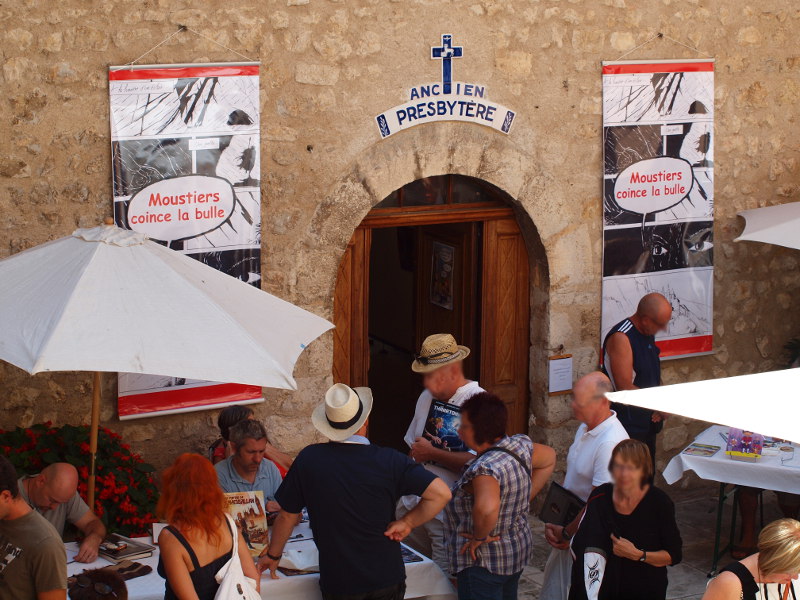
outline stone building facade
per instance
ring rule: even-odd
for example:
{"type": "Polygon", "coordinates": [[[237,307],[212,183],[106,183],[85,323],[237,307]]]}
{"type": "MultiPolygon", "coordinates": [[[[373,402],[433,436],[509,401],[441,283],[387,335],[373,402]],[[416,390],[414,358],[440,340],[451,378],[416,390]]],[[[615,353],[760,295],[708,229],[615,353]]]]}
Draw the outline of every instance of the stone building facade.
{"type": "MultiPolygon", "coordinates": [[[[794,2],[721,0],[283,0],[218,2],[169,0],[87,2],[70,0],[44,7],[33,0],[12,0],[0,6],[3,119],[0,123],[0,205],[3,214],[0,257],[99,223],[111,210],[107,66],[131,62],[182,24],[262,63],[262,289],[332,320],[337,270],[352,234],[372,208],[397,189],[422,178],[450,174],[473,177],[494,185],[507,194],[526,241],[530,268],[530,430],[535,439],[555,446],[562,460],[574,430],[568,396],[547,396],[545,378],[546,358],[561,346],[574,355],[576,377],[597,367],[600,338],[601,208],[601,63],[633,50],[627,59],[696,58],[695,51],[664,39],[636,48],[659,31],[716,58],[715,314],[714,354],[664,363],[665,384],[736,375],[782,367],[784,344],[800,330],[796,299],[800,286],[797,252],[773,246],[732,242],[744,226],[736,211],[800,199],[798,96],[800,89],[800,53],[795,42],[800,12],[794,2]],[[443,33],[451,33],[466,54],[457,64],[457,80],[482,82],[492,100],[515,110],[517,117],[509,135],[470,123],[425,123],[381,140],[373,117],[407,100],[408,88],[437,78],[440,67],[428,55],[443,33]]],[[[90,374],[42,374],[33,377],[3,362],[0,366],[1,428],[50,420],[56,424],[88,421],[91,381],[90,374]]],[[[276,444],[294,453],[317,438],[307,416],[332,382],[334,333],[313,342],[297,364],[297,392],[265,390],[266,403],[256,406],[276,444]]],[[[102,422],[119,432],[158,467],[165,466],[179,449],[203,451],[215,436],[215,413],[205,412],[120,422],[116,413],[116,376],[103,377],[102,422]]],[[[224,62],[241,58],[195,34],[185,31],[151,52],[142,63],[224,62]]],[[[662,458],[673,453],[705,425],[675,416],[661,435],[662,458]]]]}

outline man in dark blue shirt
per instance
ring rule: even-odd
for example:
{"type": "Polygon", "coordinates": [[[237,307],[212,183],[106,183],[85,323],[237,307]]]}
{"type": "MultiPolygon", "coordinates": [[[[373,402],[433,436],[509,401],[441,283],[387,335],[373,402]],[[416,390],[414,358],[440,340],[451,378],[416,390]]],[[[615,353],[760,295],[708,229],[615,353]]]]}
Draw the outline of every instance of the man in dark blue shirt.
{"type": "Polygon", "coordinates": [[[320,586],[324,600],[402,600],[405,590],[405,571],[399,544],[412,530],[434,517],[452,497],[445,483],[406,456],[394,450],[371,445],[366,437],[368,416],[372,407],[372,397],[369,388],[352,388],[336,383],[326,394],[325,400],[312,414],[313,425],[332,442],[308,446],[297,457],[275,495],[282,508],[273,528],[268,552],[259,561],[260,571],[269,569],[274,577],[284,546],[303,507],[307,507],[314,539],[319,551],[320,586]],[[421,502],[400,520],[394,521],[395,505],[400,497],[409,494],[421,496],[421,502]]]}
{"type": "MultiPolygon", "coordinates": [[[[629,390],[659,386],[661,382],[660,351],[655,342],[655,335],[667,329],[672,316],[672,306],[664,296],[658,293],[650,293],[641,298],[635,314],[625,319],[611,328],[603,343],[604,358],[603,365],[613,384],[616,391],[629,390]]],[[[612,407],[631,438],[645,442],[650,450],[655,473],[655,457],[656,435],[663,427],[663,414],[642,408],[613,403],[612,407]]]]}

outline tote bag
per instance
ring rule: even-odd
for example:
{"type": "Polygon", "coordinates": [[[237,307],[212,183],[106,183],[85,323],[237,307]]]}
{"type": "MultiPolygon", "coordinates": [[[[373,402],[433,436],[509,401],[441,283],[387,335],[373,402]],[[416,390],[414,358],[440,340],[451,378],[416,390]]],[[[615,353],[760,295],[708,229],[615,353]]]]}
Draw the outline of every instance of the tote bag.
{"type": "Polygon", "coordinates": [[[216,573],[215,578],[220,585],[213,600],[261,600],[261,596],[256,589],[256,582],[244,574],[238,551],[238,530],[230,515],[225,515],[232,530],[233,545],[231,559],[216,573]]]}

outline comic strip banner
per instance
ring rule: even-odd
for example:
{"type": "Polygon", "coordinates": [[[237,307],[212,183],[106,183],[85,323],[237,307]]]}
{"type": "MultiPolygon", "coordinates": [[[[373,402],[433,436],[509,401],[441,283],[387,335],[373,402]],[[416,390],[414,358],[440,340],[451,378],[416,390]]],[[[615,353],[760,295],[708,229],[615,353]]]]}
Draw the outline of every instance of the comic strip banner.
{"type": "MultiPolygon", "coordinates": [[[[143,233],[154,240],[259,288],[261,275],[259,63],[226,63],[220,64],[158,65],[109,67],[109,79],[114,207],[116,225],[143,233]]],[[[118,412],[121,419],[213,408],[233,402],[244,403],[261,401],[260,387],[166,377],[119,373],[118,412]]]]}
{"type": "Polygon", "coordinates": [[[713,286],[713,170],[714,64],[712,58],[703,60],[603,62],[603,146],[604,150],[602,330],[601,341],[614,325],[634,313],[641,297],[650,292],[662,293],[673,305],[673,317],[667,330],[656,337],[663,359],[707,353],[712,350],[713,286]]]}

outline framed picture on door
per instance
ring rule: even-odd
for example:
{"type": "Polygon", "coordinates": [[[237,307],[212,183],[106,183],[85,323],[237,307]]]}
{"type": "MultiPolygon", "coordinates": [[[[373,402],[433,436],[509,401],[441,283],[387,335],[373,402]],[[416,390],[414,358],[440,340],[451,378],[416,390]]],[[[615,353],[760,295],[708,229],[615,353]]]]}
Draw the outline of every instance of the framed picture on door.
{"type": "Polygon", "coordinates": [[[454,271],[455,247],[439,242],[432,242],[432,262],[430,296],[430,303],[448,310],[453,310],[454,283],[453,279],[454,271]]]}

